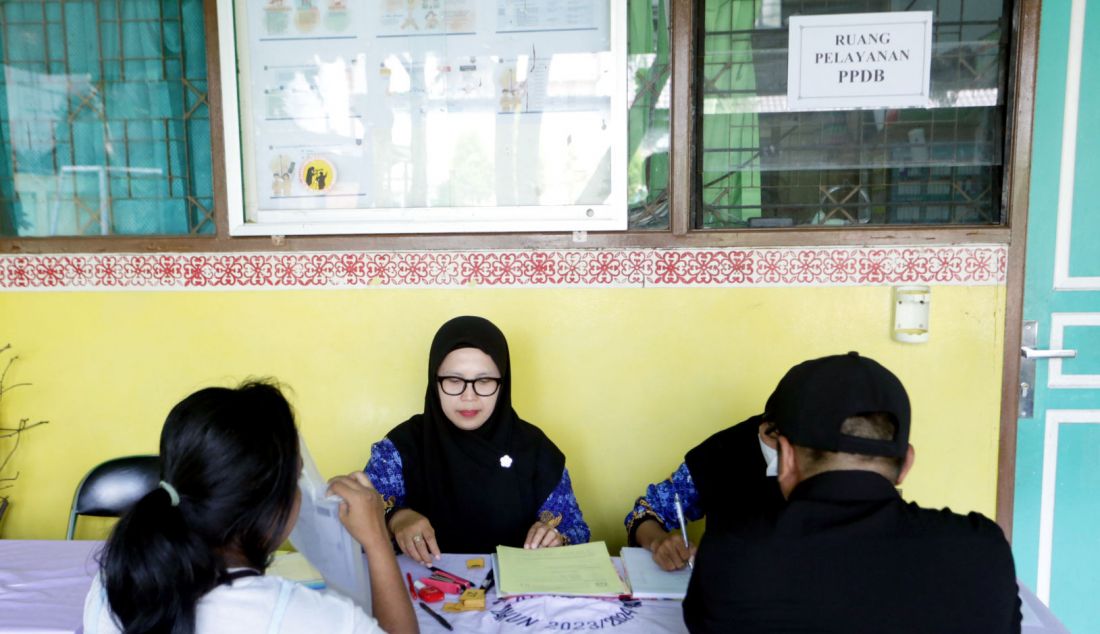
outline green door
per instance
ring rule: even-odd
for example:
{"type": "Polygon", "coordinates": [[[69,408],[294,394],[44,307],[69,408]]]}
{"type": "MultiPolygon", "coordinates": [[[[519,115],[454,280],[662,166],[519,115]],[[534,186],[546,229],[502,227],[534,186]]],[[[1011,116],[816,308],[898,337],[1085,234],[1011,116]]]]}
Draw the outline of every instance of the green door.
{"type": "Polygon", "coordinates": [[[1100,632],[1100,478],[1100,0],[1049,0],[1042,5],[1029,211],[1025,292],[1023,312],[1025,346],[1031,338],[1034,359],[1021,359],[1021,414],[1019,418],[1013,544],[1019,576],[1073,632],[1100,632]],[[1023,411],[1029,397],[1033,398],[1033,412],[1023,411]],[[1026,373],[1029,362],[1034,366],[1034,379],[1026,373]]]}

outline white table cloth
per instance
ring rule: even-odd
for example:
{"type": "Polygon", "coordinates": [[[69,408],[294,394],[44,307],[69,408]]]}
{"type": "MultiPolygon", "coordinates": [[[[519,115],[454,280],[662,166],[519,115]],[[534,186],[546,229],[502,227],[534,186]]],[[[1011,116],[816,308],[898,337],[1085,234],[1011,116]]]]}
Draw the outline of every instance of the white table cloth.
{"type": "MultiPolygon", "coordinates": [[[[72,634],[80,629],[84,598],[98,567],[95,557],[102,546],[102,541],[40,541],[0,540],[0,634],[72,634]]],[[[685,632],[680,601],[646,601],[628,604],[621,601],[584,598],[534,597],[499,600],[492,590],[487,597],[487,608],[484,612],[443,613],[441,603],[431,604],[458,632],[499,633],[597,631],[619,634],[642,633],[651,634],[685,632]]],[[[1020,594],[1023,604],[1023,634],[1069,634],[1051,612],[1022,584],[1020,594]]],[[[445,555],[438,565],[449,572],[480,582],[489,570],[465,570],[466,555],[445,555]]],[[[440,634],[447,631],[417,606],[416,613],[422,632],[440,634]]],[[[402,555],[398,559],[403,573],[410,572],[417,578],[429,574],[427,569],[402,555]]],[[[453,601],[457,598],[448,594],[447,601],[453,601]]]]}

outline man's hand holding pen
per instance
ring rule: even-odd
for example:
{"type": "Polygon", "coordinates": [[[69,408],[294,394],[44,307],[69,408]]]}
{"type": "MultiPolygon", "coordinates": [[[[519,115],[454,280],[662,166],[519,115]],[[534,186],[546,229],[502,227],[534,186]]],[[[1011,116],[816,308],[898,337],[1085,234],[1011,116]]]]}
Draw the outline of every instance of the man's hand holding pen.
{"type": "Polygon", "coordinates": [[[670,532],[650,543],[650,549],[657,564],[663,569],[669,571],[679,570],[687,566],[689,562],[693,560],[697,549],[696,545],[690,543],[686,545],[680,535],[675,532],[670,532]]]}

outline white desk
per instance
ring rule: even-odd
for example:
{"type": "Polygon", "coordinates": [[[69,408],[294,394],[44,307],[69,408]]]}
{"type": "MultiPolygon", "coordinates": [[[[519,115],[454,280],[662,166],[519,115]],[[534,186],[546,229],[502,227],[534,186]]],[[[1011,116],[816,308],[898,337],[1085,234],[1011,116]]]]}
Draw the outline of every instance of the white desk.
{"type": "MultiPolygon", "coordinates": [[[[74,634],[81,626],[84,597],[99,566],[94,558],[103,542],[91,541],[32,541],[0,540],[0,634],[74,634]]],[[[672,601],[644,601],[637,607],[629,607],[618,601],[552,597],[518,598],[498,601],[494,592],[489,592],[485,612],[443,613],[440,604],[431,604],[459,632],[513,634],[532,632],[602,631],[616,634],[685,632],[680,603],[672,601]]],[[[1023,634],[1069,634],[1034,594],[1021,585],[1020,594],[1023,604],[1023,634]]],[[[465,555],[446,555],[438,567],[475,581],[480,581],[488,571],[465,571],[465,555]]],[[[447,631],[417,606],[416,611],[422,632],[440,634],[447,631]]],[[[403,556],[398,559],[403,572],[412,572],[415,577],[425,576],[428,570],[403,556]]]]}
{"type": "MultiPolygon", "coordinates": [[[[0,540],[0,634],[73,634],[81,627],[84,598],[98,567],[95,557],[103,543],[95,541],[32,541],[0,540]]],[[[624,634],[676,633],[685,632],[679,602],[646,601],[640,607],[628,607],[619,601],[577,598],[543,597],[499,600],[492,590],[487,595],[487,608],[484,612],[443,613],[441,602],[430,606],[453,625],[455,632],[513,633],[570,631],[595,629],[624,634]]],[[[479,583],[489,569],[466,571],[464,555],[445,555],[439,567],[479,583]]],[[[414,608],[423,633],[443,633],[447,631],[418,606],[414,608]]],[[[410,571],[416,578],[430,574],[427,569],[402,555],[398,560],[403,574],[410,571]]],[[[448,594],[448,601],[458,600],[448,594]]]]}
{"type": "Polygon", "coordinates": [[[72,634],[82,623],[83,603],[92,579],[98,569],[98,564],[94,558],[103,543],[95,541],[32,541],[0,540],[0,634],[72,634]]]}

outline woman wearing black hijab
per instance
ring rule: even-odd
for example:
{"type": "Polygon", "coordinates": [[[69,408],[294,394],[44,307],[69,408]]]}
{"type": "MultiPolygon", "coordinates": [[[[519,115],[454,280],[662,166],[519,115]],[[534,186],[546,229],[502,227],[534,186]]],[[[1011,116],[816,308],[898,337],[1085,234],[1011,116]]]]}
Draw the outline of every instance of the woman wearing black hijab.
{"type": "Polygon", "coordinates": [[[443,552],[484,553],[495,551],[497,545],[535,548],[587,542],[590,534],[573,493],[564,455],[539,428],[519,418],[512,407],[510,365],[506,338],[496,326],[482,317],[464,316],[447,321],[436,334],[430,349],[424,411],[392,429],[385,438],[374,444],[365,472],[387,503],[387,525],[402,552],[425,564],[443,552]]]}

